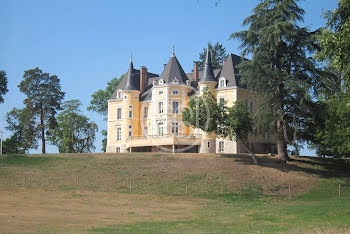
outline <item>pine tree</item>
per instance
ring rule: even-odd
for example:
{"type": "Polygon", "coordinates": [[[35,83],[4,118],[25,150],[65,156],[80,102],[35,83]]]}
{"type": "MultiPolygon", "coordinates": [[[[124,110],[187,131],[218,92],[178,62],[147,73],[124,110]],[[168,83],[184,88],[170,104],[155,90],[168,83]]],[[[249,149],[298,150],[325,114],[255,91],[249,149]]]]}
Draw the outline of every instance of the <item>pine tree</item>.
{"type": "Polygon", "coordinates": [[[54,75],[50,75],[49,73],[44,73],[38,68],[31,69],[24,72],[23,79],[19,85],[20,91],[26,95],[26,99],[24,101],[26,113],[29,114],[27,118],[33,120],[32,124],[30,125],[30,129],[36,132],[35,137],[37,138],[41,138],[42,154],[46,154],[46,135],[48,130],[55,128],[57,124],[55,116],[57,111],[61,109],[61,103],[64,97],[65,93],[61,91],[60,81],[58,77],[54,75]]]}
{"type": "MultiPolygon", "coordinates": [[[[223,60],[225,60],[226,59],[228,55],[226,52],[226,50],[221,43],[217,42],[214,45],[209,42],[208,41],[209,50],[211,51],[212,57],[212,65],[213,69],[220,69],[222,66],[223,60]]],[[[199,59],[198,61],[194,61],[194,63],[197,63],[199,71],[200,70],[204,70],[205,61],[206,57],[207,48],[203,48],[203,50],[199,55],[199,59]]]]}
{"type": "Polygon", "coordinates": [[[241,40],[242,55],[252,54],[252,59],[243,61],[238,67],[243,82],[251,90],[257,93],[260,99],[257,116],[262,119],[266,116],[262,113],[267,113],[272,120],[276,123],[277,143],[278,155],[284,161],[288,160],[287,145],[301,140],[307,125],[307,117],[309,108],[312,104],[312,100],[310,92],[316,79],[318,78],[318,72],[315,66],[315,61],[308,55],[316,50],[318,44],[314,43],[317,32],[310,32],[307,28],[299,27],[297,23],[303,21],[304,10],[299,7],[296,0],[264,0],[255,7],[252,15],[246,18],[243,23],[249,29],[233,34],[229,37],[241,40]]]}

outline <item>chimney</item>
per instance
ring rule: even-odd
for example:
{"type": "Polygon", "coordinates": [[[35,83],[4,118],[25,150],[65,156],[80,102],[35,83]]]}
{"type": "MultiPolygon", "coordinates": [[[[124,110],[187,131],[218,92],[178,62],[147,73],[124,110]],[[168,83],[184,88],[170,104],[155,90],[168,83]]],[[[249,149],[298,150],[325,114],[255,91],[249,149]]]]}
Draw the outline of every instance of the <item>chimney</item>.
{"type": "Polygon", "coordinates": [[[198,83],[199,77],[198,64],[196,63],[194,63],[194,73],[193,71],[194,77],[194,82],[197,83],[198,83]]]}
{"type": "Polygon", "coordinates": [[[223,59],[222,64],[223,67],[226,61],[226,59],[223,59]]]}
{"type": "Polygon", "coordinates": [[[147,75],[147,68],[145,66],[141,66],[140,71],[140,88],[141,94],[146,88],[148,80],[147,75]]]}

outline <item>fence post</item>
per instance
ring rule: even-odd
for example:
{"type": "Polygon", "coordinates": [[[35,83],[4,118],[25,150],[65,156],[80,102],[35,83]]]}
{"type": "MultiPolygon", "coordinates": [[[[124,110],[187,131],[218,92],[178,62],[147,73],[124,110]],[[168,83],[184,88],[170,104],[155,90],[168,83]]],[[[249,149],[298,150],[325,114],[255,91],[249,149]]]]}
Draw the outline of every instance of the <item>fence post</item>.
{"type": "Polygon", "coordinates": [[[291,198],[291,188],[289,184],[288,189],[288,195],[290,201],[291,198]]]}

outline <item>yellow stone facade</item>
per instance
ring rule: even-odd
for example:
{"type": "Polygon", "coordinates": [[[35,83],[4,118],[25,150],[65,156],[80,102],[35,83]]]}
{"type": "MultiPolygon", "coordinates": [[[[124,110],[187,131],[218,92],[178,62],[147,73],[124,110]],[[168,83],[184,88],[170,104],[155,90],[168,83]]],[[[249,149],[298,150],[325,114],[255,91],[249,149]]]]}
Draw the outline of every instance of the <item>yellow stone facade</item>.
{"type": "MultiPolygon", "coordinates": [[[[208,81],[197,81],[200,77],[200,72],[196,71],[184,75],[178,62],[175,56],[169,60],[161,76],[152,73],[153,77],[148,77],[147,85],[143,85],[142,77],[138,79],[138,70],[129,67],[130,78],[124,77],[130,81],[122,81],[108,102],[108,111],[107,152],[155,152],[159,151],[176,152],[202,152],[225,153],[240,153],[245,151],[241,145],[237,142],[219,138],[214,135],[209,135],[200,131],[201,130],[185,126],[182,121],[182,110],[187,107],[191,96],[201,95],[204,89],[214,94],[218,102],[223,99],[227,106],[232,106],[238,99],[245,103],[253,112],[255,107],[254,95],[249,90],[236,86],[226,86],[223,81],[220,86],[220,81],[229,77],[220,77],[220,70],[216,73],[218,82],[208,81]],[[135,85],[135,88],[140,90],[129,90],[123,87],[130,85],[131,79],[136,79],[135,84],[139,82],[140,86],[135,85]],[[183,82],[176,76],[183,76],[183,82]]],[[[266,136],[262,133],[248,138],[257,153],[273,151],[273,143],[270,136],[266,136]]]]}

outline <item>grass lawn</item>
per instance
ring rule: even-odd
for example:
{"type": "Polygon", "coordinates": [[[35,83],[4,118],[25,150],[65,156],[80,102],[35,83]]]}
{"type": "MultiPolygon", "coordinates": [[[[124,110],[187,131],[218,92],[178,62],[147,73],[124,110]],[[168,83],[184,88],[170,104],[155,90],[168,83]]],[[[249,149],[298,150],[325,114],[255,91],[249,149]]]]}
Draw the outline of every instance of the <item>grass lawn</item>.
{"type": "Polygon", "coordinates": [[[220,155],[131,153],[115,155],[109,154],[34,155],[26,156],[9,155],[0,157],[0,233],[12,232],[105,233],[243,233],[251,232],[258,233],[350,233],[350,161],[299,157],[286,164],[281,164],[277,159],[265,156],[258,157],[262,165],[256,167],[247,155],[220,155]],[[339,184],[341,189],[339,198],[339,184]]]}

